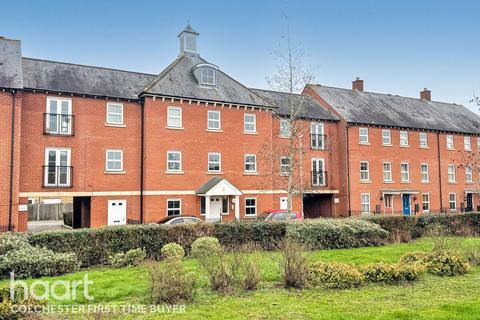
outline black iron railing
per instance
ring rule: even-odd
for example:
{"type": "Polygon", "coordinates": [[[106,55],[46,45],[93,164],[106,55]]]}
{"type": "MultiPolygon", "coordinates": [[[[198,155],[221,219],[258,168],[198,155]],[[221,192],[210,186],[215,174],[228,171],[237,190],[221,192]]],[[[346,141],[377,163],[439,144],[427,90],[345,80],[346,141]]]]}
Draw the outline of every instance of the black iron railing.
{"type": "Polygon", "coordinates": [[[311,136],[311,149],[321,150],[325,150],[326,135],[322,134],[316,134],[312,133],[311,136]]]}
{"type": "Polygon", "coordinates": [[[312,187],[319,187],[326,186],[327,184],[327,172],[325,171],[312,171],[311,174],[311,183],[312,187]]]}
{"type": "Polygon", "coordinates": [[[44,123],[43,130],[44,134],[59,135],[72,136],[74,133],[74,115],[59,114],[49,113],[44,113],[44,123]]]}
{"type": "Polygon", "coordinates": [[[72,187],[73,179],[73,166],[50,166],[42,166],[43,174],[43,188],[68,188],[72,187]]]}

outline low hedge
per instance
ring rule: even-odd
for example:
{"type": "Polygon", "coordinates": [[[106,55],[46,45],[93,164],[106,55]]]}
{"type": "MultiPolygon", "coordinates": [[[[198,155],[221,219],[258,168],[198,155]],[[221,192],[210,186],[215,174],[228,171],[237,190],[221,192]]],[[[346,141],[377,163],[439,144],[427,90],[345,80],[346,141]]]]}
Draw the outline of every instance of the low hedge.
{"type": "Polygon", "coordinates": [[[378,224],[385,230],[389,231],[390,235],[390,241],[399,242],[404,242],[424,236],[429,235],[430,232],[436,228],[442,229],[447,235],[462,236],[480,236],[480,213],[475,212],[469,213],[435,214],[424,214],[417,216],[374,216],[363,219],[378,224]]]}
{"type": "Polygon", "coordinates": [[[121,252],[126,252],[132,249],[143,248],[149,258],[161,259],[161,249],[165,244],[174,242],[180,245],[189,253],[193,242],[198,238],[208,236],[217,238],[224,247],[234,247],[247,243],[256,243],[262,248],[268,250],[275,249],[287,236],[309,245],[314,249],[327,248],[345,248],[378,245],[383,244],[388,237],[388,233],[375,224],[356,219],[320,219],[311,222],[295,223],[252,221],[240,221],[220,223],[206,223],[174,226],[156,225],[137,225],[106,227],[94,229],[85,229],[70,231],[42,232],[28,235],[29,242],[33,245],[50,249],[56,252],[75,252],[83,267],[87,267],[102,264],[107,264],[109,255],[121,252]]]}

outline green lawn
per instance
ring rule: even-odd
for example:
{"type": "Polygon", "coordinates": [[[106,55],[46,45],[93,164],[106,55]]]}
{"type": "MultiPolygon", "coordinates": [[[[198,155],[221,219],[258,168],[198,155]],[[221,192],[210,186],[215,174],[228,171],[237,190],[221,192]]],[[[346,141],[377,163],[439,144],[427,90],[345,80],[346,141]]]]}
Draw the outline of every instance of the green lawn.
{"type": "MultiPolygon", "coordinates": [[[[263,260],[264,281],[260,289],[252,293],[237,292],[227,296],[213,294],[208,290],[205,276],[199,269],[195,260],[185,260],[184,265],[186,269],[195,273],[198,279],[195,302],[186,306],[186,313],[160,314],[148,314],[144,319],[371,319],[480,319],[480,267],[473,268],[471,272],[464,276],[442,278],[429,276],[414,284],[398,286],[387,286],[373,285],[358,289],[344,290],[286,290],[278,287],[280,273],[275,261],[276,253],[265,253],[263,260]]],[[[86,272],[94,283],[90,287],[90,294],[95,297],[94,304],[148,304],[148,275],[144,267],[120,269],[98,268],[60,277],[43,279],[81,280],[86,272]]],[[[382,261],[395,262],[406,252],[431,249],[431,241],[426,239],[410,243],[371,248],[328,250],[313,252],[310,256],[311,260],[335,261],[359,264],[382,261]]],[[[60,302],[50,301],[50,303],[83,304],[88,302],[81,298],[77,301],[60,302]]],[[[480,238],[471,238],[466,242],[480,244],[480,238]]],[[[78,293],[83,289],[79,287],[78,293]]],[[[131,318],[137,319],[138,315],[131,318]]]]}

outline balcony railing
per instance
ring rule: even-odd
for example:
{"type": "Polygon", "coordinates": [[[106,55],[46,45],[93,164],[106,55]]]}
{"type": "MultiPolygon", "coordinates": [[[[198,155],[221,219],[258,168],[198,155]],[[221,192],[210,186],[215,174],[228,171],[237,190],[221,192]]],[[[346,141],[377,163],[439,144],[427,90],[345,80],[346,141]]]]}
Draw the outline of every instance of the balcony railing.
{"type": "Polygon", "coordinates": [[[312,187],[319,187],[326,186],[327,184],[327,172],[325,171],[312,171],[311,174],[311,181],[312,187]]]}
{"type": "Polygon", "coordinates": [[[74,132],[74,115],[60,114],[48,113],[44,113],[44,123],[43,130],[44,134],[59,135],[72,136],[74,132]]]}
{"type": "Polygon", "coordinates": [[[322,134],[316,134],[312,133],[311,136],[311,149],[322,150],[326,149],[325,148],[326,135],[322,134]]]}
{"type": "Polygon", "coordinates": [[[42,187],[47,188],[68,188],[72,187],[73,177],[73,166],[50,166],[42,166],[43,172],[43,183],[42,187]]]}

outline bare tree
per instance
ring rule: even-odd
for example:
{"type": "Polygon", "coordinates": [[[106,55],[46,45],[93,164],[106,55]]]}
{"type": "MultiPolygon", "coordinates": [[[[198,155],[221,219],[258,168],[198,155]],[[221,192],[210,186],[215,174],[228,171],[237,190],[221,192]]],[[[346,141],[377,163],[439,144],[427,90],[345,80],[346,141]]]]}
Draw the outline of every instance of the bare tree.
{"type": "MultiPolygon", "coordinates": [[[[280,120],[280,128],[273,133],[273,142],[265,144],[260,153],[260,160],[272,165],[271,179],[265,179],[265,183],[270,183],[273,188],[283,190],[288,194],[287,210],[291,210],[293,198],[301,194],[306,185],[302,172],[302,159],[305,152],[301,140],[305,136],[310,138],[310,126],[301,121],[306,115],[305,107],[311,98],[305,95],[300,94],[306,85],[313,82],[314,78],[310,68],[306,67],[303,63],[303,51],[291,41],[289,27],[287,18],[287,34],[282,39],[282,44],[272,53],[277,61],[277,69],[275,75],[266,78],[271,91],[283,92],[272,96],[271,100],[277,107],[276,115],[280,120]]],[[[322,144],[325,149],[328,142],[323,137],[322,144]]]]}

